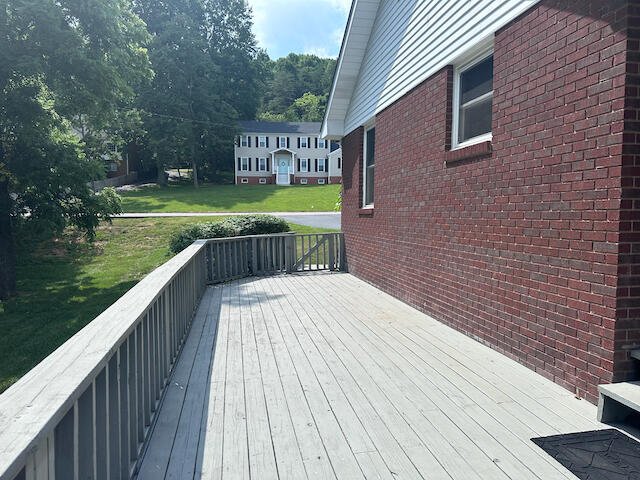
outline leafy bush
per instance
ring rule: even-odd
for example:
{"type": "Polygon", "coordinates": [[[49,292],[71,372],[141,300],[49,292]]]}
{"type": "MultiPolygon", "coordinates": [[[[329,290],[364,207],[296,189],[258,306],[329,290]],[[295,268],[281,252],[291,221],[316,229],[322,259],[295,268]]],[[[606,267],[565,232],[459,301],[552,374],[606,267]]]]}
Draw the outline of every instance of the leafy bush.
{"type": "Polygon", "coordinates": [[[196,240],[200,239],[229,237],[262,234],[277,233],[285,232],[289,231],[289,226],[286,221],[277,217],[269,215],[246,215],[244,216],[234,216],[220,222],[210,222],[191,224],[185,226],[180,230],[171,236],[169,246],[170,250],[174,253],[180,252],[196,240]]]}

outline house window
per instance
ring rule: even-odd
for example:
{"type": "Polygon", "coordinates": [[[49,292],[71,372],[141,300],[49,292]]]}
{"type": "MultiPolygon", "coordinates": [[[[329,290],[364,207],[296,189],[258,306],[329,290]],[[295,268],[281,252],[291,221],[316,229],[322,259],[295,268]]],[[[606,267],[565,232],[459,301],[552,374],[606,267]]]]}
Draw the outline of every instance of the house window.
{"type": "Polygon", "coordinates": [[[279,148],[287,148],[287,141],[286,137],[279,137],[279,148]]]}
{"type": "Polygon", "coordinates": [[[318,172],[324,172],[326,171],[325,166],[325,159],[321,159],[318,159],[318,172]]]}
{"type": "Polygon", "coordinates": [[[308,184],[307,183],[307,179],[306,178],[302,178],[301,180],[300,178],[300,183],[304,185],[308,184]]]}
{"type": "Polygon", "coordinates": [[[248,178],[242,178],[241,181],[242,184],[248,184],[248,178]]]}
{"type": "Polygon", "coordinates": [[[117,163],[113,162],[110,162],[109,165],[109,171],[113,172],[117,171],[118,166],[117,163]]]}
{"type": "Polygon", "coordinates": [[[267,171],[267,159],[265,158],[259,158],[258,161],[258,171],[267,171]]]}
{"type": "Polygon", "coordinates": [[[107,148],[109,152],[109,153],[114,154],[118,153],[118,150],[117,145],[111,142],[107,143],[107,148]]]}
{"type": "Polygon", "coordinates": [[[266,136],[259,136],[258,139],[258,146],[262,148],[264,148],[267,146],[266,143],[266,136]]]}
{"type": "Polygon", "coordinates": [[[301,158],[300,161],[300,171],[303,172],[308,172],[308,159],[304,158],[301,158]]]}
{"type": "Polygon", "coordinates": [[[248,138],[248,136],[240,136],[240,146],[243,147],[248,147],[249,143],[248,138]]]}
{"type": "Polygon", "coordinates": [[[326,144],[324,139],[318,139],[318,148],[322,148],[322,149],[326,148],[326,144]]]}
{"type": "Polygon", "coordinates": [[[303,148],[308,148],[307,137],[301,137],[300,140],[300,147],[303,148]]]}
{"type": "Polygon", "coordinates": [[[266,184],[266,178],[260,178],[259,181],[260,184],[266,184]]]}
{"type": "Polygon", "coordinates": [[[245,157],[243,157],[242,159],[241,157],[240,167],[240,171],[248,171],[249,169],[249,158],[245,157]]]}
{"type": "Polygon", "coordinates": [[[374,202],[374,173],[375,151],[375,126],[365,131],[364,148],[363,188],[363,206],[373,206],[374,202]]]}
{"type": "Polygon", "coordinates": [[[490,139],[492,126],[493,74],[493,54],[490,53],[460,68],[456,72],[454,83],[454,97],[453,140],[454,146],[463,146],[468,143],[490,139]]]}
{"type": "Polygon", "coordinates": [[[325,184],[325,179],[318,179],[318,184],[323,185],[325,184]]]}

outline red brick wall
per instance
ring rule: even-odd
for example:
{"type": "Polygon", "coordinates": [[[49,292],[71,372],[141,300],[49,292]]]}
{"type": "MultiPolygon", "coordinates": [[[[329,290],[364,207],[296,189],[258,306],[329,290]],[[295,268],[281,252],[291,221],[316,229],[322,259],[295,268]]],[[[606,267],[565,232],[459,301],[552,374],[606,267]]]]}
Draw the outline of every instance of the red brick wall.
{"type": "MultiPolygon", "coordinates": [[[[442,321],[495,348],[594,402],[598,384],[614,381],[614,351],[616,380],[626,376],[627,349],[638,336],[636,310],[621,334],[624,306],[630,302],[617,287],[619,268],[618,246],[623,175],[622,137],[625,126],[626,15],[619,10],[625,2],[575,1],[543,1],[496,34],[492,152],[445,164],[446,150],[450,144],[451,68],[445,68],[376,116],[375,208],[372,217],[357,211],[361,202],[362,127],[343,138],[343,225],[350,271],[442,321]]],[[[636,182],[638,146],[629,147],[624,182],[636,182]]],[[[637,184],[629,185],[624,217],[637,215],[637,184]]],[[[628,282],[638,285],[637,252],[621,261],[637,270],[628,282]]],[[[636,248],[638,223],[628,223],[630,248],[636,248]]],[[[635,287],[630,298],[640,294],[635,287]]]]}
{"type": "Polygon", "coordinates": [[[274,176],[268,174],[264,176],[261,177],[243,176],[240,174],[238,174],[237,179],[237,184],[242,185],[256,185],[260,184],[259,181],[260,178],[265,178],[266,180],[266,184],[270,184],[275,183],[274,176]],[[242,181],[243,177],[248,179],[248,183],[242,183],[242,181]]]}

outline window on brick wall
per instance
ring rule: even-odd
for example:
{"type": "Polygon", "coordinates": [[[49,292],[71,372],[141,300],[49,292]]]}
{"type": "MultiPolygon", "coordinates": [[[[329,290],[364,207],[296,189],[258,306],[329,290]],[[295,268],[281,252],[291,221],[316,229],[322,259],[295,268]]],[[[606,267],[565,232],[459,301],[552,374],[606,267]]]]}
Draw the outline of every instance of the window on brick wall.
{"type": "Polygon", "coordinates": [[[364,140],[363,177],[363,206],[368,207],[373,207],[374,201],[374,175],[375,153],[375,126],[365,130],[364,140]]]}
{"type": "Polygon", "coordinates": [[[491,139],[492,121],[493,86],[493,52],[486,52],[473,60],[455,69],[454,85],[453,122],[452,135],[453,147],[459,147],[491,139]]]}

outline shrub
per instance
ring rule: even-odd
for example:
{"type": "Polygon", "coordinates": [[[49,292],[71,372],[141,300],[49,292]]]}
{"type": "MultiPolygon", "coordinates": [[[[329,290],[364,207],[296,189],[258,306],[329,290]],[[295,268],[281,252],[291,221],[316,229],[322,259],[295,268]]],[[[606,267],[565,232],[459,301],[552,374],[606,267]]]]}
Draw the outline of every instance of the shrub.
{"type": "Polygon", "coordinates": [[[210,222],[191,224],[185,226],[180,230],[171,236],[169,246],[170,250],[174,253],[180,252],[196,240],[200,239],[230,237],[261,234],[278,233],[289,231],[289,226],[286,221],[277,217],[269,215],[248,215],[244,216],[234,216],[220,222],[210,222]]]}

